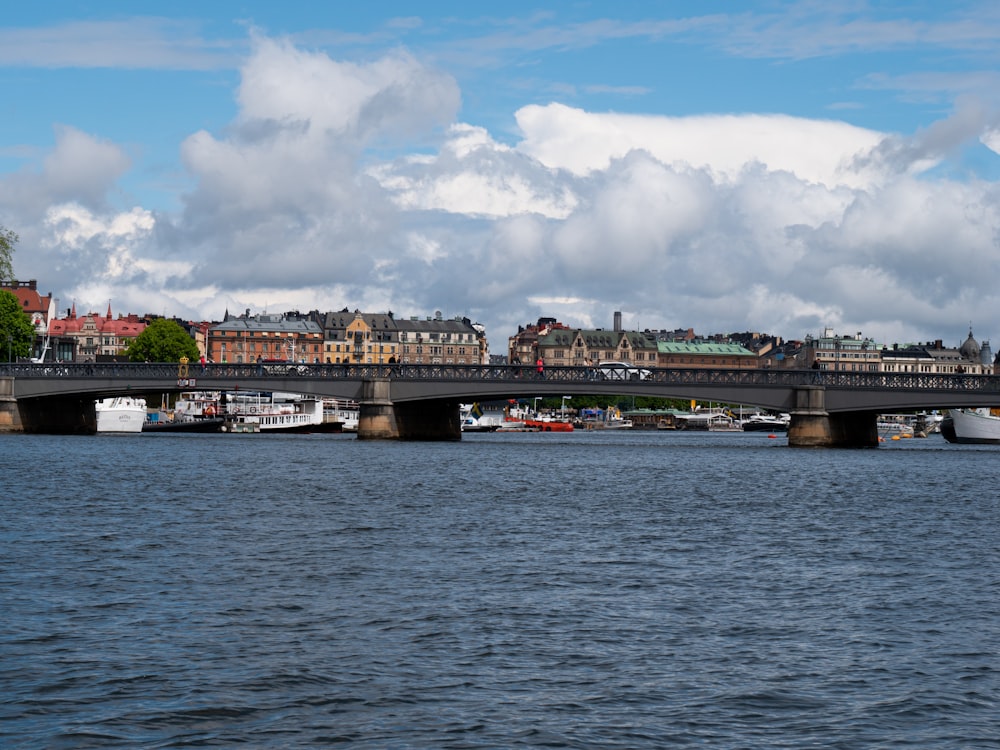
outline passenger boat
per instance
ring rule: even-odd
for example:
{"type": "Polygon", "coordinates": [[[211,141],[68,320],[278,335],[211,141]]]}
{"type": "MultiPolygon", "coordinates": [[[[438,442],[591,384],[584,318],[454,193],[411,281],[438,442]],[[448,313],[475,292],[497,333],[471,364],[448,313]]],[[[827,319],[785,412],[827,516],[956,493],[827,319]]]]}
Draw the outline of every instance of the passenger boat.
{"type": "Polygon", "coordinates": [[[957,409],[949,411],[940,424],[940,431],[943,437],[949,442],[959,444],[1000,444],[1000,409],[978,408],[976,409],[957,409]]]}
{"type": "Polygon", "coordinates": [[[96,420],[98,433],[141,433],[146,417],[146,403],[144,399],[125,396],[119,396],[95,401],[96,420]]]}
{"type": "Polygon", "coordinates": [[[291,394],[240,393],[229,397],[225,405],[223,431],[239,433],[246,432],[312,432],[337,431],[340,425],[325,422],[322,399],[291,394]]]}

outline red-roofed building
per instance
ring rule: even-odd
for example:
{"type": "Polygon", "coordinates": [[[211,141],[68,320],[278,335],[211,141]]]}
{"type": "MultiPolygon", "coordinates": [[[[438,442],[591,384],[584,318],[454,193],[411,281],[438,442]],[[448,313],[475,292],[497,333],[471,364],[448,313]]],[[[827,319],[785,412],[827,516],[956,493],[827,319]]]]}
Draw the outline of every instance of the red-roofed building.
{"type": "Polygon", "coordinates": [[[44,336],[48,319],[52,297],[51,292],[46,295],[40,295],[37,290],[37,280],[31,280],[26,282],[14,281],[6,281],[0,282],[0,290],[8,291],[12,293],[18,298],[23,310],[31,320],[37,334],[44,336]]]}
{"type": "Polygon", "coordinates": [[[56,358],[61,361],[95,362],[99,358],[111,357],[122,354],[124,350],[146,327],[146,322],[134,314],[114,318],[110,303],[106,315],[91,312],[81,317],[77,316],[74,304],[67,317],[52,321],[49,328],[50,336],[57,341],[56,358]]]}

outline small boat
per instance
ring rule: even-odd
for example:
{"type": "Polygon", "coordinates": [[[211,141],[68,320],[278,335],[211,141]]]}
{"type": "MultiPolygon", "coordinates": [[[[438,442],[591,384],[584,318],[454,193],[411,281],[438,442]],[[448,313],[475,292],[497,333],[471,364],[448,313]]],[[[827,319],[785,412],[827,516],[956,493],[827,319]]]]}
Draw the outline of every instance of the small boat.
{"type": "Polygon", "coordinates": [[[879,414],[877,420],[877,431],[880,437],[884,438],[888,437],[895,438],[896,436],[909,438],[914,436],[913,415],[907,414],[879,414]]]}
{"type": "Polygon", "coordinates": [[[221,415],[220,392],[193,391],[180,393],[172,409],[162,408],[148,414],[142,428],[143,432],[221,432],[225,420],[221,415]]]}
{"type": "Polygon", "coordinates": [[[331,398],[323,398],[323,404],[324,422],[335,432],[348,432],[357,433],[360,419],[360,404],[356,401],[331,398]]]}
{"type": "Polygon", "coordinates": [[[634,425],[631,419],[624,418],[617,407],[609,406],[606,410],[590,408],[581,411],[582,417],[576,424],[585,430],[624,429],[632,429],[634,425]]]}
{"type": "Polygon", "coordinates": [[[575,429],[569,420],[555,419],[548,415],[543,415],[535,411],[518,407],[507,407],[495,431],[510,432],[571,432],[575,429]]]}
{"type": "Polygon", "coordinates": [[[575,430],[571,422],[546,419],[524,419],[525,427],[541,432],[571,432],[575,430]]]}
{"type": "Polygon", "coordinates": [[[939,431],[948,442],[959,444],[1000,444],[1000,409],[992,408],[978,408],[974,409],[960,409],[950,410],[940,424],[939,431]]]}
{"type": "Polygon", "coordinates": [[[717,431],[736,431],[741,429],[740,425],[727,410],[717,407],[698,407],[695,411],[687,413],[681,413],[674,415],[679,429],[686,430],[717,431]]]}
{"type": "Polygon", "coordinates": [[[124,396],[119,396],[95,401],[96,420],[98,433],[140,433],[146,420],[146,399],[124,396]]]}
{"type": "Polygon", "coordinates": [[[506,422],[505,415],[502,411],[494,410],[483,410],[478,403],[460,405],[460,427],[463,432],[492,432],[504,427],[506,422]]]}

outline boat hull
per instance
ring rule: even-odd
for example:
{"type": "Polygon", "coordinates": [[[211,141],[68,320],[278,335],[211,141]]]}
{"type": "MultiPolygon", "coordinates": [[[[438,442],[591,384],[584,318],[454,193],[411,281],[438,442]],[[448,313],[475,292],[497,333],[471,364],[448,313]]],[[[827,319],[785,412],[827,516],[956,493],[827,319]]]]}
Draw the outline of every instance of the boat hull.
{"type": "Polygon", "coordinates": [[[574,429],[572,424],[567,422],[536,420],[524,420],[525,426],[535,431],[544,432],[572,432],[574,429]]]}
{"type": "Polygon", "coordinates": [[[940,431],[943,437],[949,442],[959,444],[1000,444],[1000,416],[991,415],[988,410],[961,410],[951,410],[948,415],[940,424],[940,431]]]}
{"type": "Polygon", "coordinates": [[[183,420],[147,421],[142,427],[142,432],[179,432],[202,433],[218,432],[222,430],[224,419],[220,417],[212,417],[210,418],[183,420]]]}
{"type": "Polygon", "coordinates": [[[773,421],[763,420],[748,420],[741,423],[743,432],[759,432],[763,431],[772,432],[788,432],[788,424],[777,420],[773,421]]]}
{"type": "Polygon", "coordinates": [[[95,405],[96,420],[98,433],[140,433],[146,420],[146,400],[127,397],[115,397],[97,401],[95,405]]]}

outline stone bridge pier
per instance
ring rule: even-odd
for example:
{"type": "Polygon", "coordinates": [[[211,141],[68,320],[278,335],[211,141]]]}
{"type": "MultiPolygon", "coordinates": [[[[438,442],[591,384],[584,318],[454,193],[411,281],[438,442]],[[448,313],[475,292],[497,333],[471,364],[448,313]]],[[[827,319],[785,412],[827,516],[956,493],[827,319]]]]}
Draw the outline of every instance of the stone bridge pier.
{"type": "Polygon", "coordinates": [[[877,413],[872,411],[844,412],[831,414],[826,411],[825,402],[826,391],[823,385],[798,386],[795,390],[795,407],[792,411],[788,434],[788,445],[793,447],[878,447],[877,413]]]}
{"type": "Polygon", "coordinates": [[[387,379],[371,379],[362,383],[358,431],[358,439],[371,440],[415,440],[440,441],[461,439],[460,409],[457,400],[437,400],[395,404],[391,398],[391,382],[387,379]]]}

